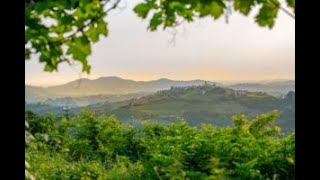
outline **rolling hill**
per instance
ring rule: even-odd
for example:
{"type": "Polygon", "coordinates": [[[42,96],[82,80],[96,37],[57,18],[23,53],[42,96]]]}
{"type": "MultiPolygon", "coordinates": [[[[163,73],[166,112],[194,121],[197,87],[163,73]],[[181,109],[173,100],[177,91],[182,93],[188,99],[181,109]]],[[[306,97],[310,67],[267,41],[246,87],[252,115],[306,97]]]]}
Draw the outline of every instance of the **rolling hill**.
{"type": "Polygon", "coordinates": [[[154,93],[160,90],[165,90],[169,89],[173,86],[177,87],[190,86],[197,85],[195,86],[203,85],[206,83],[215,84],[220,86],[237,90],[246,90],[252,92],[265,92],[271,95],[279,97],[283,97],[290,91],[294,91],[295,87],[295,81],[293,80],[272,81],[251,83],[226,84],[201,80],[179,81],[162,78],[157,80],[149,81],[136,81],[124,79],[117,77],[102,77],[94,80],[84,79],[79,79],[62,85],[47,87],[46,88],[26,85],[25,88],[25,98],[28,103],[36,103],[40,102],[45,104],[54,105],[60,105],[65,102],[75,101],[77,106],[82,106],[107,101],[115,102],[116,101],[124,101],[123,97],[117,99],[116,96],[123,95],[128,97],[127,99],[133,98],[154,93]]]}
{"type": "Polygon", "coordinates": [[[76,80],[62,85],[43,88],[44,87],[25,86],[25,94],[27,102],[33,102],[42,101],[49,98],[52,99],[66,97],[92,96],[101,95],[116,95],[141,94],[148,94],[159,90],[168,89],[172,86],[181,86],[202,85],[206,82],[202,80],[181,81],[177,81],[163,78],[158,80],[148,81],[138,81],[128,80],[117,77],[102,77],[94,80],[82,79],[76,80]]]}
{"type": "Polygon", "coordinates": [[[262,92],[251,92],[239,90],[234,90],[211,85],[206,85],[204,86],[182,87],[174,87],[169,90],[160,91],[155,94],[136,99],[113,103],[102,103],[86,107],[99,113],[115,114],[118,118],[124,122],[134,123],[138,123],[143,120],[147,120],[158,121],[162,123],[167,123],[179,121],[184,119],[190,124],[196,126],[205,123],[214,124],[220,126],[226,126],[231,124],[230,118],[234,115],[241,114],[245,114],[252,117],[261,113],[268,112],[274,110],[279,110],[281,115],[277,123],[288,132],[294,129],[295,115],[295,94],[293,91],[289,92],[287,96],[283,98],[277,98],[262,92]]]}
{"type": "Polygon", "coordinates": [[[201,80],[187,81],[177,81],[166,79],[161,79],[153,81],[137,81],[127,80],[116,77],[105,77],[94,80],[84,79],[70,82],[64,85],[45,88],[30,86],[26,86],[26,111],[33,111],[37,113],[44,114],[48,112],[58,113],[62,113],[65,106],[72,107],[72,112],[76,112],[83,108],[91,109],[99,113],[114,114],[123,122],[138,124],[143,120],[147,120],[158,121],[162,123],[168,123],[178,121],[185,119],[192,125],[199,125],[202,123],[208,123],[222,126],[231,125],[230,119],[233,115],[242,113],[251,116],[278,109],[282,114],[277,123],[286,130],[293,130],[295,119],[295,104],[294,81],[277,81],[250,83],[241,83],[228,85],[224,84],[215,85],[216,83],[201,80]]]}
{"type": "Polygon", "coordinates": [[[290,91],[294,91],[295,89],[295,81],[293,80],[284,80],[280,81],[262,81],[254,83],[238,83],[224,86],[235,90],[246,90],[252,92],[265,92],[271,95],[278,97],[283,97],[290,91]]]}

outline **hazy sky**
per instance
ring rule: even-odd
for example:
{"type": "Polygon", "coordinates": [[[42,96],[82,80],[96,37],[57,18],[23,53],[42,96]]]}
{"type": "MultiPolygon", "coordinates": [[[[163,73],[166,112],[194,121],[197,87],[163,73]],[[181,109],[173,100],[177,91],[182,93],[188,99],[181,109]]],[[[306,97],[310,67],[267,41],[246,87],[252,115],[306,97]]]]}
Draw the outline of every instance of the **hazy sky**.
{"type": "MultiPolygon", "coordinates": [[[[117,76],[128,79],[139,80],[150,80],[164,78],[184,80],[199,79],[220,81],[243,80],[247,81],[256,80],[283,79],[294,79],[295,75],[295,21],[283,12],[279,12],[278,19],[275,26],[272,30],[259,27],[253,22],[255,13],[251,13],[250,18],[245,17],[235,12],[231,16],[227,25],[224,18],[215,21],[211,18],[196,20],[192,23],[180,26],[174,44],[168,42],[172,37],[171,31],[164,31],[160,28],[157,32],[147,32],[148,21],[139,19],[131,10],[138,0],[131,0],[123,11],[116,10],[107,17],[109,32],[109,36],[100,40],[93,48],[89,61],[92,66],[91,75],[81,74],[83,78],[94,79],[103,76],[117,76]]],[[[25,63],[26,79],[26,84],[43,86],[61,84],[79,78],[80,64],[72,67],[65,64],[59,65],[59,72],[49,73],[43,71],[43,64],[38,63],[38,59],[35,58],[25,63]]]]}

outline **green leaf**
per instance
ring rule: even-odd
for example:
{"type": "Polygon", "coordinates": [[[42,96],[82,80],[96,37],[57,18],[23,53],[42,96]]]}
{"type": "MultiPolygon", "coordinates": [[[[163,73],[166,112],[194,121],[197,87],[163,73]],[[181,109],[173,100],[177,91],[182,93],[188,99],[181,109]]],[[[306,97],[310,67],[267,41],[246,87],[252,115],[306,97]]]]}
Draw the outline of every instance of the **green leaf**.
{"type": "Polygon", "coordinates": [[[257,16],[256,17],[256,22],[261,26],[267,26],[271,29],[274,25],[275,21],[276,18],[278,13],[279,7],[272,3],[265,3],[260,10],[257,16]]]}
{"type": "Polygon", "coordinates": [[[85,33],[88,38],[93,42],[97,42],[99,39],[99,35],[100,35],[98,30],[92,25],[92,26],[89,27],[89,28],[85,33]]]}
{"type": "Polygon", "coordinates": [[[55,69],[50,65],[46,64],[44,68],[44,71],[51,72],[55,69]]]}
{"type": "Polygon", "coordinates": [[[223,11],[224,7],[224,4],[216,1],[215,1],[211,3],[210,8],[210,13],[214,18],[215,19],[219,18],[223,13],[224,9],[223,11]]]}
{"type": "Polygon", "coordinates": [[[169,4],[170,9],[174,9],[178,15],[183,17],[188,21],[192,21],[193,19],[193,12],[191,8],[190,9],[186,8],[186,7],[183,3],[174,1],[169,4]]]}
{"type": "Polygon", "coordinates": [[[175,21],[175,16],[171,15],[173,16],[167,16],[164,21],[164,29],[167,27],[172,27],[174,25],[175,21]]]}
{"type": "Polygon", "coordinates": [[[31,53],[29,48],[25,48],[25,59],[27,59],[25,60],[30,59],[30,55],[31,53]]]}
{"type": "Polygon", "coordinates": [[[47,2],[39,2],[35,4],[34,9],[36,12],[41,13],[45,10],[46,10],[50,8],[50,4],[47,2]]]}
{"type": "Polygon", "coordinates": [[[73,59],[81,62],[83,66],[83,71],[85,72],[89,72],[90,68],[87,63],[87,58],[91,53],[90,41],[84,36],[80,36],[82,37],[76,37],[71,40],[72,41],[67,42],[67,43],[69,47],[66,53],[72,55],[73,59]]]}
{"type": "Polygon", "coordinates": [[[295,0],[286,0],[287,3],[289,7],[294,8],[295,8],[295,0]]]}
{"type": "Polygon", "coordinates": [[[107,27],[107,23],[102,20],[104,19],[101,19],[101,20],[94,24],[90,26],[88,30],[85,33],[88,38],[93,42],[95,42],[99,41],[99,37],[102,33],[102,35],[107,36],[108,34],[107,27]]]}
{"type": "Polygon", "coordinates": [[[149,29],[152,31],[156,30],[159,25],[163,22],[162,16],[162,12],[157,12],[159,13],[155,13],[150,21],[149,29]]]}
{"type": "Polygon", "coordinates": [[[82,71],[85,72],[90,73],[91,69],[91,65],[88,64],[88,62],[84,63],[82,63],[82,71]]]}
{"type": "Polygon", "coordinates": [[[63,25],[69,25],[74,19],[72,16],[64,13],[61,13],[62,16],[58,19],[58,23],[59,22],[63,25]]]}
{"type": "Polygon", "coordinates": [[[144,19],[145,18],[146,18],[151,8],[151,6],[149,4],[145,3],[141,3],[137,5],[136,5],[133,10],[134,10],[135,13],[140,17],[144,19]]]}
{"type": "Polygon", "coordinates": [[[97,24],[97,28],[98,32],[106,36],[108,35],[107,24],[103,19],[100,19],[97,24]]]}
{"type": "Polygon", "coordinates": [[[39,58],[40,62],[43,62],[50,63],[50,53],[47,51],[42,51],[40,52],[41,54],[39,58]]]}
{"type": "Polygon", "coordinates": [[[254,0],[235,0],[234,5],[234,9],[239,11],[240,12],[245,15],[248,15],[251,9],[251,8],[254,4],[254,0]]]}

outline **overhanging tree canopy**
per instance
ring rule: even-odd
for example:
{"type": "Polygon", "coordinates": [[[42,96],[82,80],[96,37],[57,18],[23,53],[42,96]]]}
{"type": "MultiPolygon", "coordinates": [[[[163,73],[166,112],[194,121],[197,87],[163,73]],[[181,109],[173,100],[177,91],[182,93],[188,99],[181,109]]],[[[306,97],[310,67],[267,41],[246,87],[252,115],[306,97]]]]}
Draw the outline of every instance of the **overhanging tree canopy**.
{"type": "MultiPolygon", "coordinates": [[[[58,65],[63,62],[71,63],[77,61],[81,63],[83,72],[90,73],[90,65],[88,62],[88,57],[91,53],[91,45],[99,40],[100,35],[104,36],[108,35],[107,23],[104,19],[107,15],[109,11],[117,7],[121,0],[30,0],[25,0],[25,59],[29,60],[32,54],[39,54],[39,61],[44,64],[44,70],[50,72],[58,70],[58,65]]],[[[279,0],[143,0],[145,1],[135,6],[134,11],[140,18],[145,19],[150,13],[151,17],[148,28],[151,31],[155,31],[161,25],[164,29],[175,27],[183,21],[190,22],[194,21],[195,17],[203,18],[210,15],[214,19],[219,19],[225,13],[233,9],[247,16],[255,6],[260,6],[259,13],[254,17],[257,24],[262,27],[267,27],[271,29],[274,25],[279,9],[281,9],[289,15],[294,18],[294,15],[281,6],[279,0]]],[[[295,9],[295,0],[286,0],[286,4],[287,8],[295,9]]]]}

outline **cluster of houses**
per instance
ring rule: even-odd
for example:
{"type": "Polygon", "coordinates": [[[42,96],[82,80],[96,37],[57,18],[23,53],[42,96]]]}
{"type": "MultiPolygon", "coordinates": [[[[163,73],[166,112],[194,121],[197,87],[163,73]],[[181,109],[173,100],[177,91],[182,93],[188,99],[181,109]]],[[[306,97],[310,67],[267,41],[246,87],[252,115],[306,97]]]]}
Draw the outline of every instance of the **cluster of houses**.
{"type": "MultiPolygon", "coordinates": [[[[183,86],[172,86],[171,85],[170,90],[200,90],[198,89],[202,90],[208,87],[216,87],[216,84],[210,83],[205,81],[204,85],[199,85],[183,86]]],[[[160,90],[156,92],[158,93],[156,94],[163,94],[161,93],[166,92],[169,90],[160,90]]]]}

